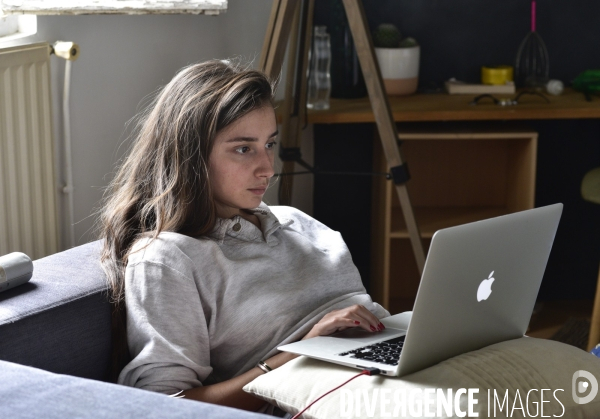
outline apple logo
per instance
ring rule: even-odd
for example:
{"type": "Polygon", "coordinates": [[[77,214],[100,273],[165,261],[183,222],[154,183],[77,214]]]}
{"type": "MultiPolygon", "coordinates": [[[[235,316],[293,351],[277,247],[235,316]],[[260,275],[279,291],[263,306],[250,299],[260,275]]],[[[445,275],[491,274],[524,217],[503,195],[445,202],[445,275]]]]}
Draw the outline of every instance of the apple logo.
{"type": "Polygon", "coordinates": [[[495,279],[491,276],[495,273],[494,272],[493,270],[489,275],[487,279],[484,279],[481,283],[478,288],[477,294],[477,298],[478,302],[485,300],[489,297],[492,292],[491,288],[492,284],[495,279]]]}

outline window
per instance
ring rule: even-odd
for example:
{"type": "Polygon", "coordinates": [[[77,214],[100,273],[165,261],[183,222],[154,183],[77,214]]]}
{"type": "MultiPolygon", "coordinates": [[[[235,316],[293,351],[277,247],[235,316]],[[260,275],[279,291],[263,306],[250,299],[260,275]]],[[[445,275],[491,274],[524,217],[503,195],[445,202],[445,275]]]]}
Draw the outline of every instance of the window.
{"type": "Polygon", "coordinates": [[[0,37],[5,37],[3,36],[11,35],[18,32],[18,16],[5,16],[0,18],[0,37]]]}
{"type": "Polygon", "coordinates": [[[0,9],[6,14],[34,14],[44,15],[67,14],[148,14],[211,14],[215,15],[227,11],[227,0],[0,0],[0,9]]]}
{"type": "Polygon", "coordinates": [[[7,41],[33,35],[37,32],[37,20],[36,16],[30,15],[2,15],[0,12],[0,42],[7,41]]]}

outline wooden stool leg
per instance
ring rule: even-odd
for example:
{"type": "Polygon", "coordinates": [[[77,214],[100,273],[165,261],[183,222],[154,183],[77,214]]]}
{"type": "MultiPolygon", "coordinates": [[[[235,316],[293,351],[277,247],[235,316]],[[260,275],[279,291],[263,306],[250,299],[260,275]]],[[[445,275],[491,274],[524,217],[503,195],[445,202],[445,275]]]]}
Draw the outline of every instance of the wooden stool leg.
{"type": "MultiPolygon", "coordinates": [[[[314,5],[314,0],[275,0],[266,34],[259,66],[270,77],[275,78],[281,70],[288,38],[292,32],[289,52],[285,99],[282,108],[281,135],[281,147],[287,149],[299,148],[301,131],[304,120],[305,112],[308,58],[312,33],[314,5]]],[[[279,179],[279,205],[290,205],[293,185],[293,176],[284,176],[279,179]]],[[[295,161],[283,161],[282,173],[292,173],[295,168],[295,161]]]]}
{"type": "MultiPolygon", "coordinates": [[[[308,71],[309,57],[312,35],[314,8],[314,0],[304,0],[296,14],[296,18],[292,29],[295,36],[290,45],[290,55],[288,59],[288,77],[285,100],[286,107],[283,109],[281,135],[281,147],[289,149],[301,149],[301,136],[305,118],[307,95],[307,80],[306,75],[308,71]]],[[[279,205],[292,205],[293,176],[281,176],[279,187],[279,205]]],[[[296,167],[296,162],[286,160],[283,164],[282,173],[293,173],[296,167]]]]}
{"type": "Polygon", "coordinates": [[[290,34],[290,25],[297,7],[299,0],[274,0],[270,18],[264,41],[259,65],[259,69],[269,76],[274,78],[278,76],[281,71],[284,58],[285,52],[290,34]]]}
{"type": "Polygon", "coordinates": [[[591,320],[589,336],[588,345],[588,351],[592,350],[600,341],[600,270],[599,273],[597,287],[594,302],[593,310],[591,320]]]}
{"type": "MultiPolygon", "coordinates": [[[[296,85],[296,74],[298,63],[298,51],[299,45],[301,8],[302,2],[298,2],[291,27],[291,36],[289,45],[288,62],[284,100],[281,106],[281,112],[280,147],[290,147],[291,137],[297,130],[292,126],[296,121],[292,116],[295,111],[294,89],[296,85]]],[[[290,205],[293,185],[293,176],[281,176],[278,180],[279,183],[278,188],[278,205],[290,205]]],[[[294,170],[294,162],[288,161],[284,161],[281,169],[281,173],[292,173],[294,170]]]]}
{"type": "MultiPolygon", "coordinates": [[[[369,31],[365,12],[361,0],[343,0],[346,13],[359,60],[364,77],[387,163],[390,168],[406,168],[404,159],[398,147],[398,134],[384,87],[371,36],[369,31]]],[[[404,218],[409,234],[419,273],[422,274],[425,262],[425,255],[423,246],[406,185],[406,183],[399,182],[395,184],[404,218]]]]}
{"type": "MultiPolygon", "coordinates": [[[[425,253],[405,182],[407,171],[405,163],[397,144],[398,136],[376,58],[363,6],[361,0],[343,0],[345,9],[368,91],[387,162],[392,171],[403,214],[409,233],[411,243],[419,272],[422,273],[425,260],[425,253]]],[[[290,24],[297,9],[299,0],[274,0],[270,21],[268,26],[260,62],[260,68],[271,76],[280,71],[291,26],[290,24]]],[[[311,37],[314,0],[304,0],[308,9],[301,25],[305,31],[303,56],[297,66],[301,71],[295,77],[300,77],[302,82],[297,86],[296,95],[300,97],[302,107],[306,102],[306,82],[305,78],[307,62],[308,45],[311,37]]],[[[295,129],[289,131],[289,138],[282,138],[282,143],[299,144],[299,127],[304,115],[304,108],[298,109],[295,129]]],[[[286,184],[290,186],[291,197],[291,180],[281,183],[285,190],[286,184]]],[[[285,164],[284,169],[290,170],[291,164],[285,164]]],[[[284,122],[288,125],[293,121],[288,120],[284,122]]]]}

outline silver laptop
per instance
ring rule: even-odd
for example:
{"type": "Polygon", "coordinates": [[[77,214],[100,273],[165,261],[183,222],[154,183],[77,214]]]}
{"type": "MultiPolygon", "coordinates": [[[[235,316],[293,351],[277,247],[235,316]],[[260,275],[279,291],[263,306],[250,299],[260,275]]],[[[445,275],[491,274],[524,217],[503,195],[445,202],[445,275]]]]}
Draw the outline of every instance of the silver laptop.
{"type": "Polygon", "coordinates": [[[421,370],[454,356],[499,342],[522,337],[529,323],[563,208],[562,203],[440,230],[434,234],[428,254],[413,310],[380,320],[386,327],[385,331],[372,333],[356,328],[331,335],[318,337],[281,346],[277,349],[361,369],[372,367],[380,369],[384,375],[401,376],[421,370]]]}

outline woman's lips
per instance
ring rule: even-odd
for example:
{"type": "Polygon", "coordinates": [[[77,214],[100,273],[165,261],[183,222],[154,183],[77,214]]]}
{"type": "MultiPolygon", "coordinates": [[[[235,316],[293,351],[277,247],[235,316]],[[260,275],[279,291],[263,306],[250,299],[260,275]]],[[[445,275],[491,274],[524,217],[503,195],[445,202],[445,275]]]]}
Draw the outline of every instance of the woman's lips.
{"type": "Polygon", "coordinates": [[[262,195],[266,192],[266,188],[253,188],[255,189],[250,189],[248,190],[257,195],[262,195]]]}

